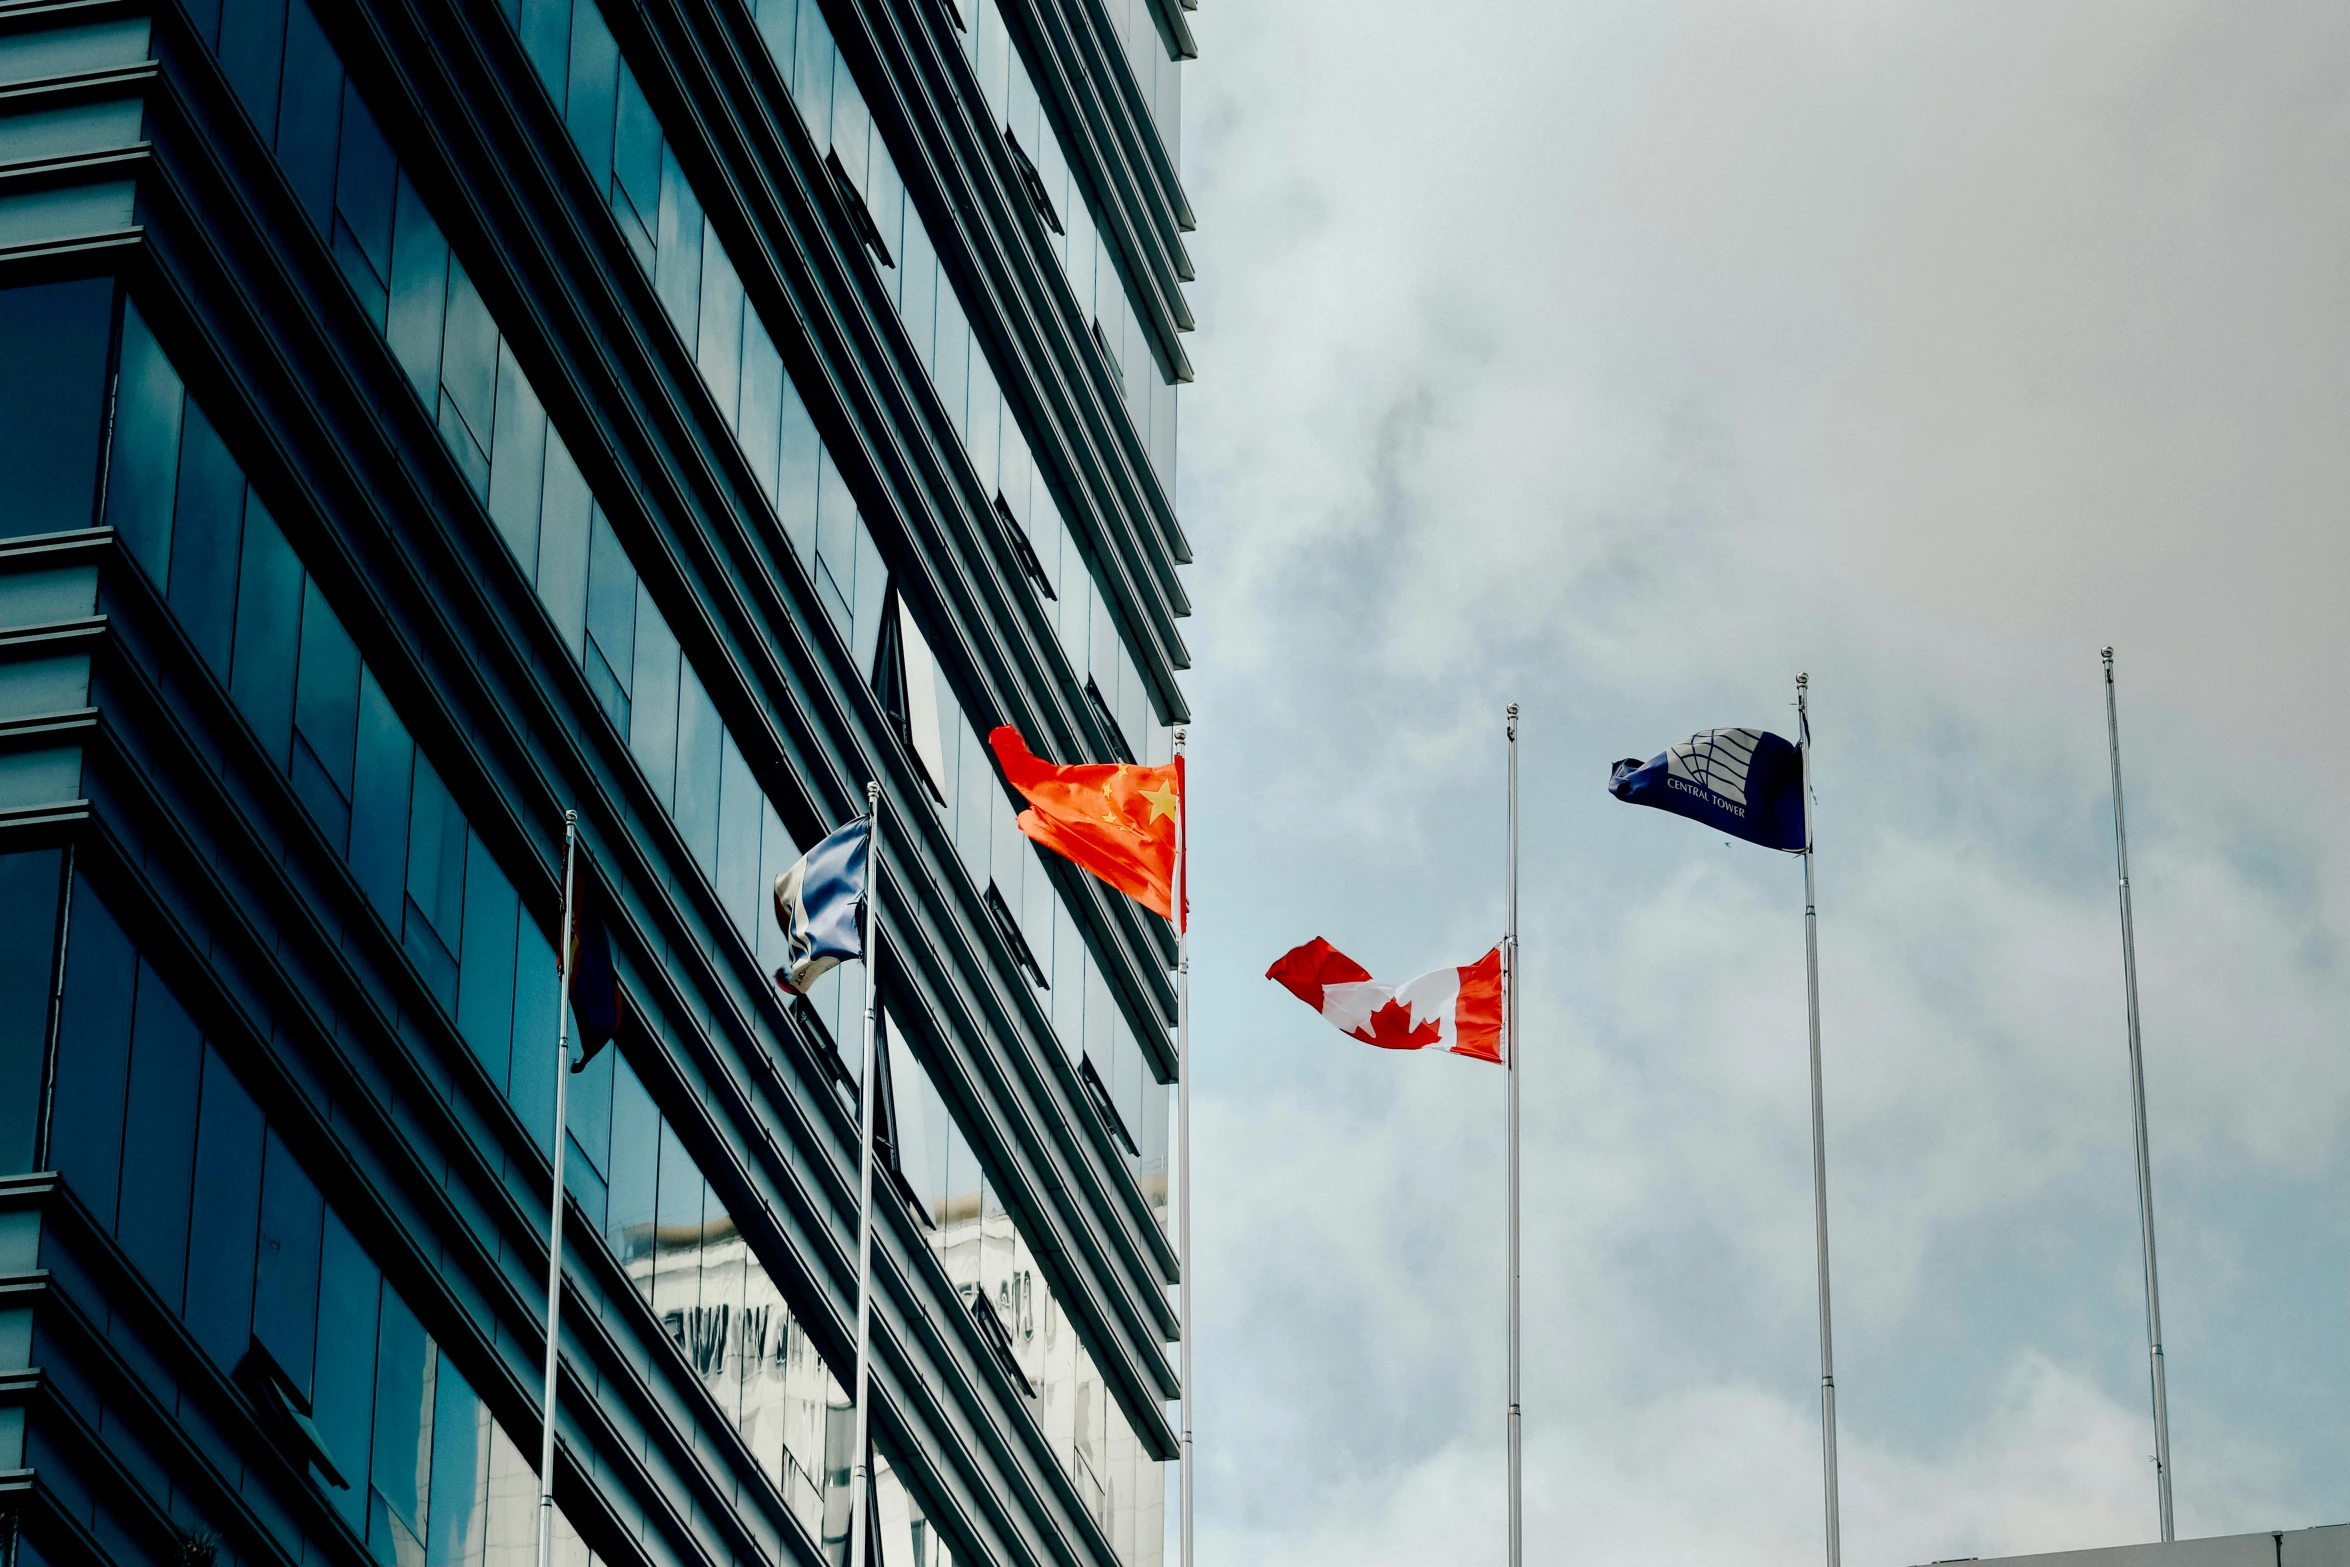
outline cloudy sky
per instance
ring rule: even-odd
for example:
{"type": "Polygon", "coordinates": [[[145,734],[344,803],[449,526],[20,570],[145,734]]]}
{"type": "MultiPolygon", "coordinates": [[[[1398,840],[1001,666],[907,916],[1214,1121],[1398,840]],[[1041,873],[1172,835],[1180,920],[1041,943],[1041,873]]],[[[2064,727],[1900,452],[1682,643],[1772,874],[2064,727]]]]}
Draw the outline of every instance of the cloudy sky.
{"type": "Polygon", "coordinates": [[[1794,673],[1812,674],[1845,1557],[1857,1567],[2146,1540],[2157,1527],[2098,648],[2118,647],[2181,1535],[2350,1519],[2350,1163],[2343,494],[2350,488],[2350,10],[2330,1],[1674,4],[1661,0],[1207,0],[1187,81],[1186,178],[1201,219],[1181,502],[1193,540],[1200,1502],[1203,1564],[1499,1563],[1503,1556],[1502,1076],[1484,1065],[1352,1045],[1260,976],[1286,946],[1322,934],[1387,978],[1474,958],[1502,922],[1502,703],[1524,703],[1526,1393],[1530,1562],[1819,1561],[1817,1365],[1798,864],[1604,796],[1606,764],[1714,725],[1790,726],[1794,673]]]}

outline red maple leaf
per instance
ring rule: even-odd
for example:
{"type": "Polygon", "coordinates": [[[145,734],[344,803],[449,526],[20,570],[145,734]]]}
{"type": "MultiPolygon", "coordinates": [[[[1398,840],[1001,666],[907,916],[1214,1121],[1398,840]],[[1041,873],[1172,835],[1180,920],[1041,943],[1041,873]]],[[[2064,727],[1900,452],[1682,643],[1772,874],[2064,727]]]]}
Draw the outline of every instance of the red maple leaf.
{"type": "Polygon", "coordinates": [[[1434,1018],[1414,1026],[1411,1009],[1399,1001],[1392,999],[1371,1014],[1365,1027],[1350,1031],[1351,1037],[1384,1049],[1410,1050],[1441,1044],[1442,1032],[1440,1021],[1434,1018]]]}

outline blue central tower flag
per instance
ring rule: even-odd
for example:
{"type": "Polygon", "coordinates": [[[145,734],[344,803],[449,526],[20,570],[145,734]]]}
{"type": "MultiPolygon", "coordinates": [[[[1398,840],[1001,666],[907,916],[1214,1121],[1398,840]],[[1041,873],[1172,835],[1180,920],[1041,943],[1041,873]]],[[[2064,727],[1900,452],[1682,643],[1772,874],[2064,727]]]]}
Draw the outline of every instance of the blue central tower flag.
{"type": "Polygon", "coordinates": [[[866,898],[870,839],[868,819],[861,817],[836,829],[776,880],[773,897],[777,921],[787,939],[787,964],[775,972],[776,983],[786,994],[802,994],[815,981],[843,961],[861,959],[866,954],[861,931],[862,908],[866,898]]]}
{"type": "Polygon", "coordinates": [[[1796,746],[1780,736],[1750,728],[1702,731],[1644,764],[1634,757],[1621,760],[1612,767],[1608,790],[1618,799],[1679,814],[1746,841],[1795,854],[1806,849],[1802,755],[1796,746]]]}

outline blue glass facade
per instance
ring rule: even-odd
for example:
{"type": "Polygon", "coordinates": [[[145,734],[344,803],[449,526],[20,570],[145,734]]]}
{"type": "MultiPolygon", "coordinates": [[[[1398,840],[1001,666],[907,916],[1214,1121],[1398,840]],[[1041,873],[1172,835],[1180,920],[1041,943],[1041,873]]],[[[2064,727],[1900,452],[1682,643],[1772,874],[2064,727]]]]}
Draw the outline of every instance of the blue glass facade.
{"type": "Polygon", "coordinates": [[[564,1567],[846,1563],[858,971],[786,1004],[764,888],[878,778],[886,796],[884,1046],[889,1163],[876,1266],[876,1564],[1158,1564],[1173,1378],[1166,1198],[1172,945],[1164,926],[1028,846],[980,736],[1006,721],[1063,758],[1163,757],[1181,707],[1184,538],[1171,508],[1187,211],[1174,178],[1180,11],[981,0],[929,8],[786,0],[604,8],[594,0],[166,0],[152,7],[27,4],[0,20],[0,861],[0,1555],[19,1562],[523,1567],[534,1562],[547,1180],[562,1135],[571,1208],[555,1486],[564,1567]],[[573,809],[629,1018],[553,1115],[561,817],[573,809]]]}

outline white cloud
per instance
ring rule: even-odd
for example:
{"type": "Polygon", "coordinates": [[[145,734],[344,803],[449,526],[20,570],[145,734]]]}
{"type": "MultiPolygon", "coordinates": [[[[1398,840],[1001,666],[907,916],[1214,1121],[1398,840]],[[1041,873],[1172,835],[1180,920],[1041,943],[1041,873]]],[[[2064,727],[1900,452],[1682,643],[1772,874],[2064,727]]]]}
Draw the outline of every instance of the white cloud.
{"type": "MultiPolygon", "coordinates": [[[[1599,1560],[1632,1563],[1811,1558],[1820,1550],[1816,1413],[1743,1383],[1692,1388],[1634,1409],[1599,1409],[1576,1436],[1538,1439],[1528,1452],[1527,1561],[1538,1564],[1599,1560]]],[[[1872,1540],[1872,1560],[1908,1562],[2135,1541],[2145,1533],[2144,1459],[2132,1460],[2138,1417],[2043,1359],[2025,1355],[2002,1369],[1989,1417],[1944,1462],[1921,1464],[1873,1446],[1864,1430],[1845,1433],[1847,1534],[1872,1540]]],[[[1223,1562],[1367,1567],[1498,1558],[1505,1486],[1496,1443],[1447,1445],[1394,1476],[1352,1476],[1326,1491],[1301,1496],[1296,1511],[1265,1530],[1204,1532],[1202,1556],[1223,1562]]]]}
{"type": "Polygon", "coordinates": [[[1792,673],[1812,671],[1819,742],[1822,978],[1849,1559],[1880,1564],[2139,1539],[2152,1531],[2141,1283],[2097,647],[2118,644],[2182,1526],[2201,1533],[2341,1520],[2350,1359],[2340,1302],[2350,1253],[2344,1062],[2345,682],[2350,298],[2337,277],[2350,232],[2350,13],[2319,5],[2148,0],[1956,7],[1491,4],[1435,14],[1378,0],[1224,4],[1196,13],[1204,59],[1188,71],[1201,379],[1185,401],[1183,510],[1198,547],[1195,708],[1202,1561],[1498,1560],[1501,1248],[1498,1073],[1361,1050],[1257,977],[1274,953],[1317,933],[1395,977],[1479,953],[1499,928],[1501,701],[1526,702],[1527,1373],[1532,1558],[1817,1560],[1816,1344],[1798,866],[1603,797],[1605,764],[1719,723],[1789,726],[1792,673]]]}

